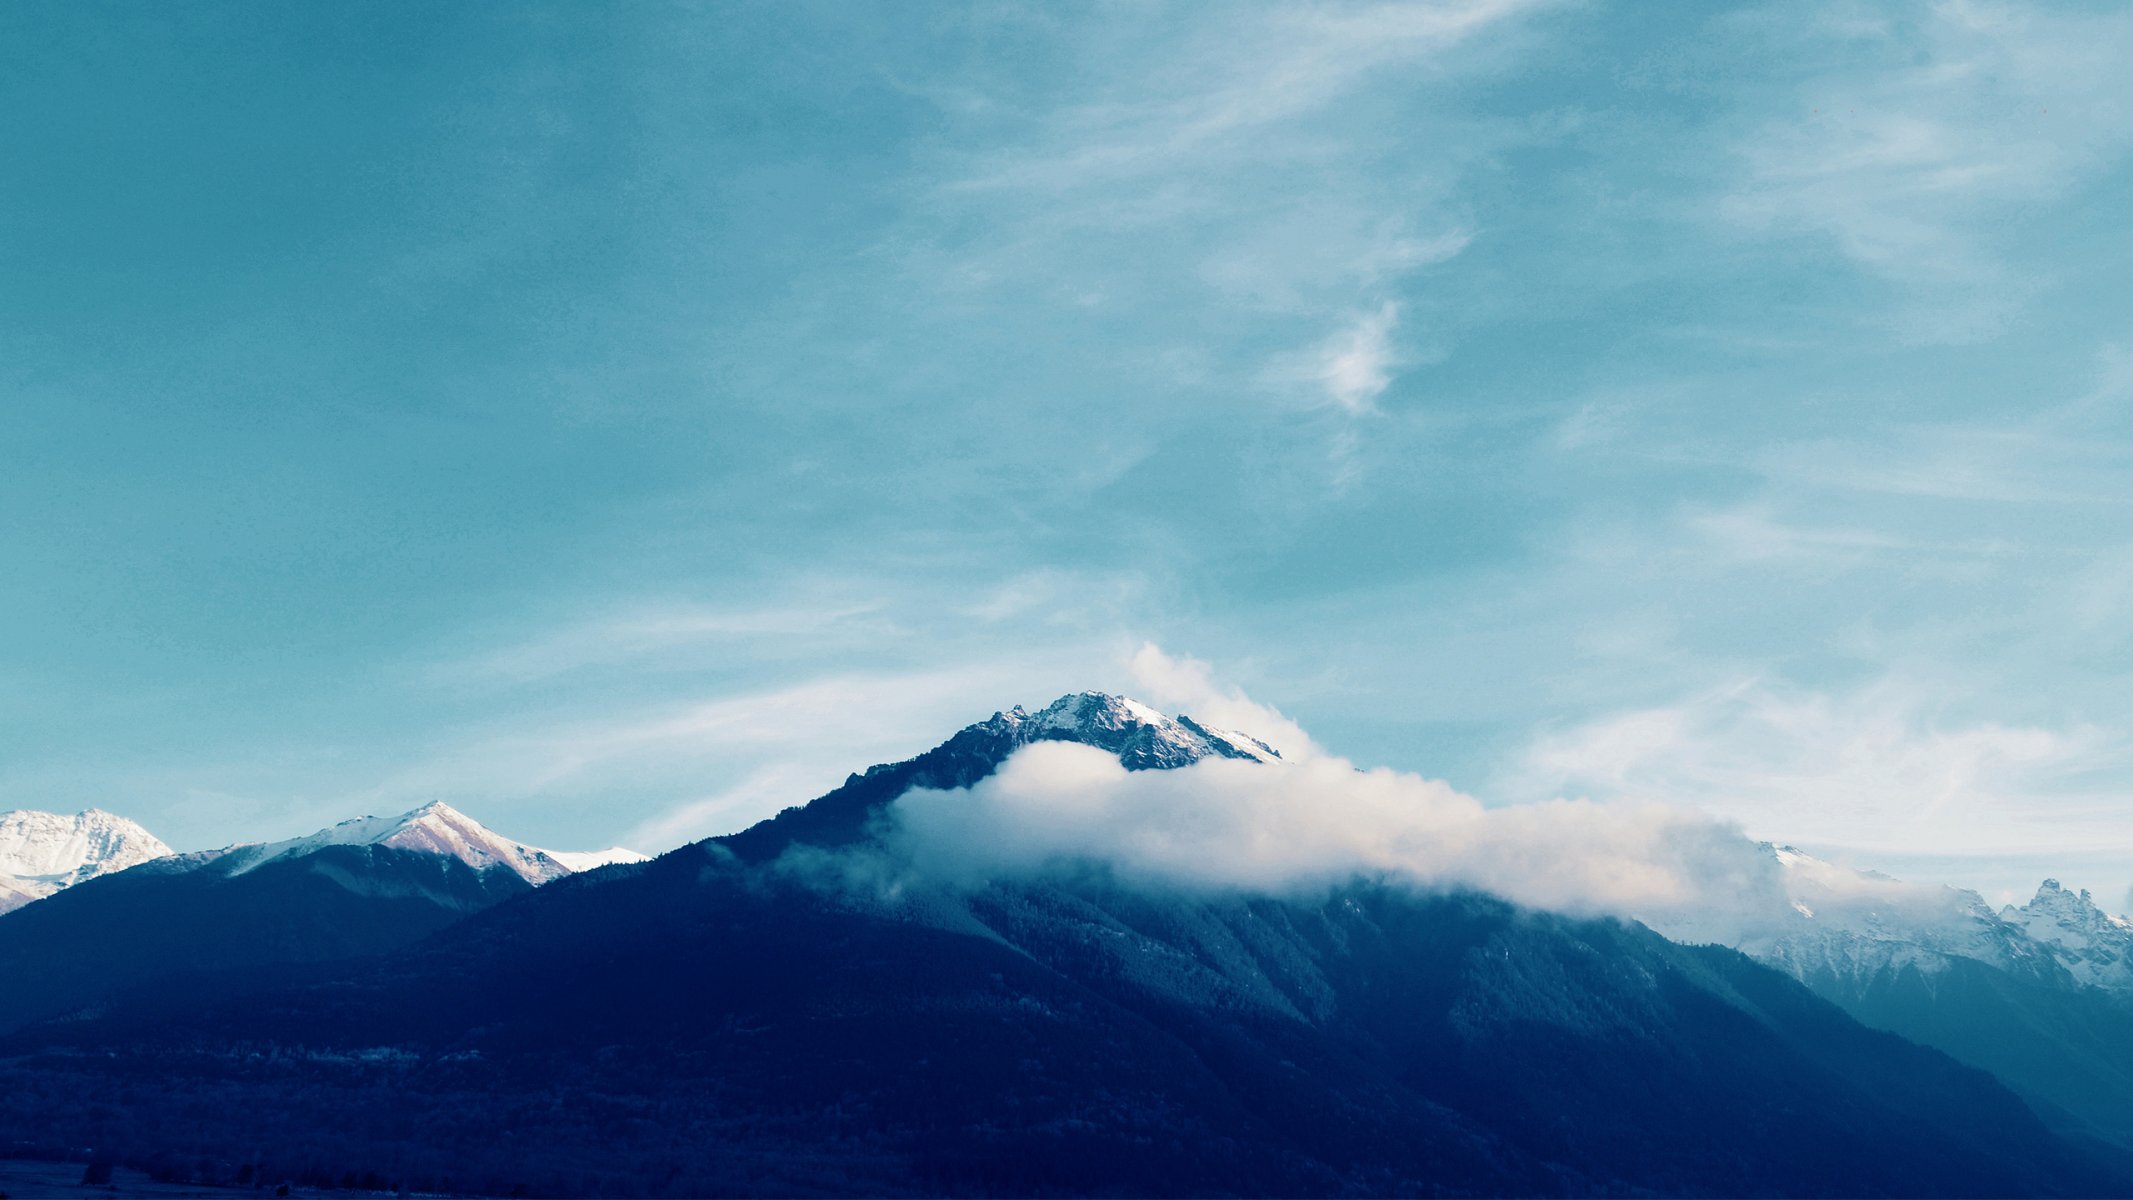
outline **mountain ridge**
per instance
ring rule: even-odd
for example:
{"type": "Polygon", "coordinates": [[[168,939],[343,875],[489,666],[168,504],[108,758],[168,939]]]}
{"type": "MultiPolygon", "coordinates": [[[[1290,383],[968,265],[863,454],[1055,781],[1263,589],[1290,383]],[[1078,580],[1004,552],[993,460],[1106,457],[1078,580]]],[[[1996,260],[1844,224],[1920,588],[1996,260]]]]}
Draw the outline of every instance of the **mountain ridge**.
{"type": "MultiPolygon", "coordinates": [[[[274,984],[277,976],[298,965],[377,955],[405,946],[515,895],[578,873],[571,864],[496,833],[440,801],[395,816],[356,818],[303,837],[157,857],[74,885],[0,916],[0,978],[37,980],[38,986],[0,989],[0,1030],[93,1010],[147,987],[211,996],[218,987],[235,994],[274,984]]],[[[596,870],[613,852],[588,852],[596,870]]]]}

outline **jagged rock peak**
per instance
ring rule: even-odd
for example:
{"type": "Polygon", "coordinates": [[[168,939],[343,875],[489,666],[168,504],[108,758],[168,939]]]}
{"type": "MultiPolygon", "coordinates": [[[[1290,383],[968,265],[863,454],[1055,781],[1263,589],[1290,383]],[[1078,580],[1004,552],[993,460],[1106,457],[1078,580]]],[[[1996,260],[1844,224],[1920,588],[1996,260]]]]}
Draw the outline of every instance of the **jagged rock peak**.
{"type": "Polygon", "coordinates": [[[2128,925],[2127,919],[2106,913],[2095,901],[2088,889],[2068,890],[2056,878],[2047,878],[2040,885],[2031,901],[2022,907],[2006,906],[2001,912],[2012,919],[2047,917],[2062,922],[2084,927],[2110,925],[2122,927],[2128,925]]]}
{"type": "Polygon", "coordinates": [[[2133,920],[2107,913],[2096,904],[2087,890],[2069,891],[2055,879],[2045,879],[2028,905],[2004,907],[1999,915],[2045,947],[2078,982],[2121,992],[2133,992],[2133,920]]]}

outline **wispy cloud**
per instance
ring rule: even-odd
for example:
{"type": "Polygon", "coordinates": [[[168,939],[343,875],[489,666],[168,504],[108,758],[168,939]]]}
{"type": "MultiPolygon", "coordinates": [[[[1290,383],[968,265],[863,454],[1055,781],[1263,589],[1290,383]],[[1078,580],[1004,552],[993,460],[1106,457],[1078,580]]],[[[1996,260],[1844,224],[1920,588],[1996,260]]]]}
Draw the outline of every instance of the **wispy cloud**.
{"type": "Polygon", "coordinates": [[[824,602],[816,599],[763,608],[734,608],[672,603],[635,603],[626,611],[591,618],[430,668],[438,680],[471,683],[533,683],[594,667],[625,667],[635,670],[677,670],[709,654],[759,653],[765,643],[807,641],[816,652],[838,642],[893,637],[899,630],[877,601],[824,602]]]}
{"type": "Polygon", "coordinates": [[[2133,19],[2120,12],[2084,13],[2069,6],[1941,3],[1904,5],[1871,20],[1807,20],[1792,6],[1778,7],[1768,19],[1813,49],[1813,61],[1845,65],[1820,68],[1794,91],[1790,111],[1762,122],[1737,147],[1740,175],[1722,205],[1723,214],[1743,227],[1768,233],[1821,234],[1858,267],[1907,291],[1900,330],[1920,342],[1969,341],[1995,332],[2037,285],[2008,258],[2003,237],[2008,217],[2029,206],[2064,195],[2133,149],[2133,91],[2120,67],[2133,50],[2133,19]]]}
{"type": "Polygon", "coordinates": [[[2022,548],[2000,540],[1977,538],[1924,541],[1866,528],[1796,522],[1778,516],[1771,505],[1760,503],[1727,508],[1693,511],[1684,515],[1684,522],[1698,537],[1697,551],[1710,556],[1715,563],[1801,564],[1816,568],[1864,565],[1872,558],[1898,556],[1914,559],[1923,556],[2000,556],[2023,552],[2022,548]]]}
{"type": "Polygon", "coordinates": [[[1124,179],[1185,175],[1215,158],[1252,158],[1267,151],[1264,134],[1323,110],[1381,71],[1419,63],[1450,51],[1493,25],[1539,6],[1534,0],[1478,0],[1466,3],[1299,6],[1252,11],[1232,10],[1167,44],[1153,63],[1137,63],[1127,91],[1102,90],[1069,104],[1052,116],[1049,136],[1035,146],[1007,151],[955,184],[965,189],[1043,189],[1063,193],[1097,190],[1124,179]]]}
{"type": "Polygon", "coordinates": [[[1906,425],[1882,431],[1882,436],[1871,441],[1857,434],[1845,440],[1809,441],[1773,446],[1760,457],[1763,470],[1789,484],[1945,500],[2024,504],[2133,504],[2121,483],[2133,461],[2133,445],[2113,438],[2056,433],[2032,421],[2019,424],[1906,425]]]}
{"type": "Polygon", "coordinates": [[[1388,301],[1374,313],[1362,317],[1350,328],[1328,340],[1317,352],[1316,380],[1323,385],[1328,400],[1352,416],[1375,412],[1376,400],[1391,383],[1396,354],[1390,338],[1400,316],[1398,305],[1388,301]]]}
{"type": "MultiPolygon", "coordinates": [[[[1054,297],[1064,320],[1096,320],[1113,310],[1176,305],[1197,319],[1137,330],[1169,343],[1148,353],[1159,363],[1197,363],[1187,395],[1261,394],[1275,416],[1294,422],[1299,407],[1325,406],[1349,418],[1370,414],[1402,365],[1426,356],[1404,354],[1396,336],[1404,295],[1478,237],[1460,194],[1464,174],[1502,132],[1459,112],[1447,80],[1487,69],[1493,37],[1539,5],[1516,0],[1467,3],[1188,9],[1159,36],[1093,36],[1073,87],[1027,101],[1016,137],[933,160],[926,189],[928,221],[900,244],[914,272],[954,302],[974,304],[1006,287],[1054,297]],[[1423,137],[1432,154],[1402,153],[1423,137]]],[[[1335,471],[1354,471],[1353,455],[1335,454],[1335,471]]],[[[1155,423],[1160,415],[1138,408],[1130,418],[1155,423]]]]}

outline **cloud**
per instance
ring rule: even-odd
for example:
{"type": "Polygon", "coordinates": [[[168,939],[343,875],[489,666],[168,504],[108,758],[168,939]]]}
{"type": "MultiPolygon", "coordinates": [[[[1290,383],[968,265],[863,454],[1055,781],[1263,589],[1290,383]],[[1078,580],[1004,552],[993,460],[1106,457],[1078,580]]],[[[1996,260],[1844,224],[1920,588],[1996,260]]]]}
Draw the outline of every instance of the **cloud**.
{"type": "Polygon", "coordinates": [[[814,647],[887,639],[901,632],[879,600],[847,600],[796,596],[786,603],[765,607],[721,607],[683,603],[642,603],[430,667],[431,677],[441,682],[507,685],[550,682],[559,676],[595,668],[626,667],[635,670],[673,670],[717,656],[730,660],[738,654],[762,655],[768,645],[804,642],[814,647]]]}
{"type": "Polygon", "coordinates": [[[1148,70],[1136,70],[1114,90],[1102,89],[1058,111],[1044,140],[1008,151],[955,185],[965,189],[1040,189],[1058,193],[1103,188],[1125,180],[1182,174],[1216,159],[1234,162],[1264,150],[1263,135],[1329,108],[1374,75],[1447,53],[1490,27],[1538,6],[1530,0],[1481,0],[1477,3],[1424,5],[1374,4],[1231,12],[1167,45],[1148,70]]]}
{"type": "Polygon", "coordinates": [[[787,760],[761,765],[738,782],[709,795],[681,803],[633,827],[622,839],[626,846],[666,849],[711,836],[736,831],[828,788],[821,773],[787,760]]]}
{"type": "MultiPolygon", "coordinates": [[[[1774,515],[1769,505],[1755,505],[1688,513],[1686,525],[1701,537],[1702,548],[1717,555],[1718,561],[1747,563],[1789,561],[1818,562],[1856,560],[1879,554],[1924,550],[1930,548],[1869,530],[1842,528],[1819,528],[1786,522],[1774,515]]],[[[1979,554],[1999,553],[2005,548],[1988,543],[1972,543],[1965,547],[1929,547],[1942,550],[1962,549],[1979,554]]]]}
{"type": "Polygon", "coordinates": [[[1918,341],[1968,341],[1991,334],[2039,283],[2010,265],[2002,247],[2009,214],[2064,195],[2121,157],[2133,140],[2133,96],[2119,66],[2133,50],[2133,21],[2121,13],[2083,14],[2070,7],[1945,3],[1899,7],[1885,20],[1802,22],[1794,9],[1782,5],[1770,19],[1780,42],[1802,39],[1819,69],[1797,88],[1789,113],[1764,121],[1736,145],[1740,174],[1720,207],[1725,217],[1750,231],[1823,234],[1850,262],[1909,293],[1902,330],[1918,341]]]}
{"type": "Polygon", "coordinates": [[[1211,665],[1198,659],[1172,656],[1150,641],[1135,650],[1126,664],[1136,696],[1170,712],[1180,712],[1211,725],[1248,734],[1275,748],[1284,758],[1294,761],[1321,756],[1323,752],[1298,723],[1276,710],[1252,700],[1240,690],[1216,682],[1211,665]]]}
{"type": "Polygon", "coordinates": [[[1323,888],[1362,875],[1429,890],[1477,889],[1526,905],[1577,914],[1613,914],[1649,919],[1719,903],[1783,905],[1776,861],[1736,829],[1689,811],[1658,805],[1559,801],[1492,809],[1438,781],[1389,770],[1360,771],[1337,757],[1268,766],[1213,759],[1179,770],[1127,772],[1108,753],[1075,744],[1041,743],[1018,751],[996,775],[964,791],[913,791],[894,803],[884,829],[884,844],[913,878],[958,885],[1101,868],[1129,886],[1280,893],[1323,888]]]}
{"type": "Polygon", "coordinates": [[[1743,823],[1751,833],[1774,840],[1908,855],[2006,853],[2061,848],[2090,835],[2133,850],[2113,802],[2091,790],[2087,774],[2110,759],[2113,746],[2094,728],[2057,729],[1984,720],[1948,722],[1937,719],[1929,688],[1886,681],[1847,693],[1791,692],[1746,680],[1671,704],[1605,715],[1533,740],[1504,786],[1515,795],[1572,794],[1691,807],[1743,823]]]}
{"type": "MultiPolygon", "coordinates": [[[[1128,771],[1108,752],[1075,743],[1043,742],[1019,749],[993,775],[965,789],[917,789],[897,799],[877,821],[878,843],[861,851],[797,851],[786,868],[813,881],[888,892],[915,886],[975,887],[993,881],[1100,872],[1137,888],[1291,894],[1365,877],[1431,891],[1478,890],[1529,906],[1582,915],[1614,915],[1676,926],[1723,909],[1732,928],[1790,910],[1777,860],[1733,825],[1689,808],[1657,803],[1557,799],[1493,808],[1439,780],[1389,769],[1363,770],[1322,750],[1292,719],[1217,680],[1210,665],[1143,642],[1125,663],[1137,696],[1210,723],[1256,735],[1282,751],[1285,761],[1265,764],[1215,759],[1174,770],[1128,771]]],[[[1649,740],[1663,744],[1673,731],[1659,727],[1649,740]]]]}
{"type": "Polygon", "coordinates": [[[1320,346],[1314,380],[1323,386],[1326,397],[1335,405],[1352,416],[1374,412],[1376,399],[1390,385],[1396,356],[1390,338],[1399,316],[1398,304],[1387,302],[1320,346]]]}
{"type": "Polygon", "coordinates": [[[2054,416],[2025,412],[2024,420],[1995,424],[1903,425],[1884,430],[1881,437],[1805,441],[1774,446],[1758,456],[1757,465],[1770,479],[1794,486],[1927,499],[2006,504],[2076,504],[2127,505],[2122,479],[2133,452],[2121,438],[2099,435],[2095,429],[2063,430],[2053,428],[2054,416]]]}
{"type": "MultiPolygon", "coordinates": [[[[1090,427],[1164,437],[1163,426],[1205,434],[1204,398],[1255,392],[1289,427],[1274,444],[1316,460],[1317,440],[1296,435],[1296,394],[1347,416],[1371,412],[1402,358],[1393,333],[1423,271],[1458,257],[1476,236],[1464,183],[1521,133],[1473,106],[1457,82],[1508,64],[1523,16],[1541,5],[1523,0],[1479,0],[1473,3],[1288,5],[1229,9],[1187,8],[1086,22],[1048,42],[1072,67],[1062,75],[989,81],[999,98],[978,121],[959,103],[942,108],[943,128],[937,154],[919,156],[912,219],[885,248],[950,311],[994,314],[1006,295],[1044,308],[1043,337],[1072,339],[1071,328],[1088,327],[1112,361],[1146,364],[1110,390],[1133,405],[1090,427]],[[1165,392],[1184,403],[1146,404],[1145,395],[1165,392]],[[1120,314],[1145,314],[1122,329],[1120,314]]],[[[1333,471],[1349,478],[1358,470],[1351,431],[1334,431],[1333,471]]],[[[1085,387],[1076,411],[1105,402],[1085,387]]],[[[1229,431],[1250,429],[1249,419],[1229,418],[1229,431]]]]}
{"type": "Polygon", "coordinates": [[[787,685],[733,686],[696,701],[634,701],[588,712],[581,697],[569,711],[453,731],[434,751],[367,786],[307,806],[314,827],[356,811],[392,811],[438,797],[498,814],[494,823],[508,828],[529,810],[545,817],[532,829],[512,829],[514,835],[557,844],[625,841],[640,850],[659,851],[701,837],[729,833],[835,788],[854,769],[916,755],[977,716],[982,697],[1056,695],[1082,684],[1089,662],[1109,658],[1110,643],[1071,642],[922,668],[826,671],[787,685]]]}

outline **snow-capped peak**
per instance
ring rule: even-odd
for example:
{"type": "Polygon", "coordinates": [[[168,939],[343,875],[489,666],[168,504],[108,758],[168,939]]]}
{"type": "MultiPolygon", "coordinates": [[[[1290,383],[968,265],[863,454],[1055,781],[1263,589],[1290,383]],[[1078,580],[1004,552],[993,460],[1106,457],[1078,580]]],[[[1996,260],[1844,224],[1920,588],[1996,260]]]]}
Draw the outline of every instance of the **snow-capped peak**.
{"type": "Polygon", "coordinates": [[[1266,762],[1277,762],[1281,756],[1268,745],[1250,736],[1205,725],[1187,716],[1169,717],[1149,705],[1121,696],[1088,691],[1064,696],[1034,714],[1019,706],[993,717],[977,728],[1006,735],[1012,744],[1053,740],[1077,741],[1114,752],[1129,769],[1181,767],[1208,758],[1227,758],[1266,762]]]}
{"type": "Polygon", "coordinates": [[[1677,940],[1723,942],[1804,979],[1872,979],[1884,971],[1912,969],[1931,976],[1958,959],[1972,959],[2026,978],[2063,986],[2068,982],[2133,995],[2133,920],[2103,912],[2087,891],[2070,891],[2051,878],[2044,881],[2029,904],[1993,910],[1976,891],[1946,886],[1908,883],[1878,872],[1852,869],[1787,847],[1764,845],[1777,864],[1778,895],[1760,897],[1745,891],[1738,906],[1670,918],[1654,926],[1677,940]]]}
{"type": "Polygon", "coordinates": [[[572,855],[558,855],[502,837],[444,802],[433,802],[395,817],[366,816],[345,821],[311,835],[273,843],[238,845],[216,856],[232,866],[231,874],[241,874],[273,861],[305,855],[334,845],[374,845],[457,858],[480,871],[503,866],[535,886],[607,862],[642,861],[644,856],[620,848],[572,855]]]}
{"type": "Polygon", "coordinates": [[[134,821],[93,807],[71,816],[32,810],[18,810],[0,813],[0,913],[88,879],[172,854],[171,849],[134,821]]]}
{"type": "Polygon", "coordinates": [[[2045,879],[2028,905],[2003,907],[1999,916],[2045,947],[2078,982],[2118,991],[2133,991],[2133,920],[2103,912],[2086,890],[2068,891],[2055,879],[2045,879]]]}
{"type": "Polygon", "coordinates": [[[2079,928],[2133,928],[2133,920],[2107,913],[2096,904],[2088,890],[2068,891],[2057,879],[2047,878],[2041,884],[2029,904],[2018,908],[2011,905],[2003,909],[2003,914],[2031,919],[2048,918],[2064,925],[2079,928]]]}

